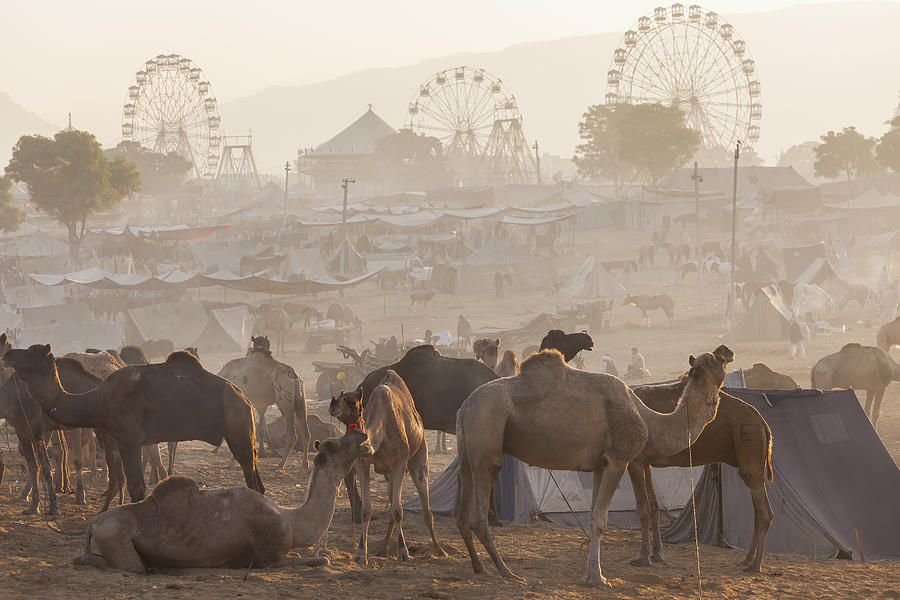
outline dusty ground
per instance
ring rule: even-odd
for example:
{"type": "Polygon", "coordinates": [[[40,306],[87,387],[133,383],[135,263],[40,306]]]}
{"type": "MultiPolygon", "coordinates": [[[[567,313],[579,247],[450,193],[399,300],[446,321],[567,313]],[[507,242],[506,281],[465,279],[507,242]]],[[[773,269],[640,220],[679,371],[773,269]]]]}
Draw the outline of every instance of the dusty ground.
{"type": "MultiPolygon", "coordinates": [[[[513,570],[529,579],[526,585],[504,583],[490,566],[486,575],[474,576],[452,519],[437,517],[438,536],[452,550],[449,559],[428,556],[427,536],[419,514],[407,513],[404,522],[414,557],[407,563],[375,557],[370,568],[360,568],[350,559],[359,531],[351,522],[345,494],[341,494],[329,536],[330,567],[319,569],[286,569],[249,573],[245,581],[243,572],[159,573],[141,576],[70,566],[69,561],[82,551],[82,538],[67,538],[51,530],[41,517],[21,515],[22,502],[16,499],[22,474],[15,464],[17,456],[0,437],[0,448],[9,468],[0,495],[0,598],[51,597],[134,598],[161,595],[173,598],[280,597],[363,598],[542,598],[546,597],[697,598],[698,580],[693,545],[670,545],[665,548],[667,563],[644,569],[629,566],[628,560],[638,552],[639,532],[616,530],[605,535],[602,548],[603,571],[615,586],[611,592],[582,586],[587,546],[580,531],[543,522],[508,524],[494,531],[498,546],[513,570]]],[[[637,309],[615,306],[612,332],[594,336],[596,351],[587,355],[586,368],[597,366],[600,352],[610,352],[624,371],[631,346],[639,346],[656,381],[672,377],[686,370],[688,354],[710,350],[722,342],[725,285],[708,283],[704,300],[698,305],[696,278],[691,276],[683,287],[674,286],[664,257],[659,255],[656,269],[635,274],[633,288],[637,292],[668,292],[676,299],[676,325],[670,328],[659,314],[652,329],[642,329],[637,309]]],[[[768,554],[761,575],[747,575],[735,567],[744,552],[700,546],[703,595],[708,598],[900,598],[900,564],[893,562],[867,564],[838,560],[819,560],[768,554]]],[[[476,330],[493,325],[514,327],[539,312],[554,312],[566,299],[546,298],[541,291],[495,301],[492,289],[477,297],[438,296],[433,305],[409,315],[407,295],[380,296],[365,288],[347,297],[365,319],[364,340],[400,333],[401,320],[408,338],[430,328],[455,330],[456,316],[466,313],[476,330]]],[[[813,341],[804,360],[788,361],[787,344],[732,344],[738,367],[762,360],[807,386],[813,361],[850,341],[874,343],[876,325],[856,324],[855,307],[846,313],[847,332],[813,341]]],[[[225,451],[213,455],[203,443],[190,443],[179,448],[178,473],[194,477],[207,486],[242,485],[241,473],[225,451]]],[[[285,475],[276,474],[276,458],[262,459],[261,473],[271,496],[284,505],[298,504],[304,499],[307,475],[292,460],[285,475]]],[[[879,432],[895,461],[900,460],[900,383],[888,388],[879,432]]],[[[66,531],[82,530],[97,509],[101,482],[96,478],[88,480],[90,504],[86,507],[73,506],[70,496],[61,498],[59,523],[66,531]]],[[[604,234],[602,246],[580,248],[611,259],[631,257],[644,240],[634,233],[604,234]]],[[[282,358],[295,366],[305,379],[307,394],[314,397],[313,359],[340,360],[340,354],[330,349],[318,355],[303,354],[299,346],[282,358]]],[[[574,255],[560,258],[559,277],[571,274],[581,261],[574,255]]],[[[450,456],[432,456],[432,477],[449,462],[450,456]]],[[[229,356],[208,356],[203,362],[215,372],[229,356]]],[[[371,540],[381,539],[385,520],[373,520],[371,540]]],[[[377,485],[375,505],[380,511],[385,505],[384,487],[377,485]]],[[[410,497],[414,489],[407,480],[403,496],[410,497]]],[[[331,299],[313,301],[324,309],[331,299]]],[[[512,346],[520,352],[524,342],[512,346]]]]}

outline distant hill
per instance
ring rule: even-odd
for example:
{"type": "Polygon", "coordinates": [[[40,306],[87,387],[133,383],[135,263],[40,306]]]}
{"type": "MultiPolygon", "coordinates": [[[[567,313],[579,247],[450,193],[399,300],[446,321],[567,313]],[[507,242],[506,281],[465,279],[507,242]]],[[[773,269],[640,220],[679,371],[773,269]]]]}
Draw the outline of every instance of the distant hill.
{"type": "MultiPolygon", "coordinates": [[[[613,51],[620,43],[623,31],[516,45],[494,53],[464,54],[428,59],[411,66],[365,70],[317,84],[291,87],[271,87],[249,96],[220,104],[225,133],[240,134],[252,129],[257,166],[263,171],[276,171],[284,160],[295,157],[298,147],[313,147],[330,138],[365,112],[368,102],[391,126],[401,127],[406,117],[406,107],[419,85],[436,71],[464,64],[483,67],[500,78],[516,96],[523,115],[526,136],[539,139],[543,150],[569,157],[578,141],[577,124],[587,105],[602,102],[606,88],[605,79],[613,51]]],[[[900,55],[900,36],[896,35],[896,24],[900,22],[900,3],[850,2],[818,5],[804,5],[768,12],[728,15],[721,17],[732,23],[757,63],[762,89],[763,119],[759,152],[771,166],[778,151],[851,123],[868,135],[881,135],[896,106],[900,75],[893,58],[900,55]]]]}
{"type": "Polygon", "coordinates": [[[12,153],[12,149],[22,135],[31,135],[36,134],[51,135],[60,130],[60,127],[44,120],[13,101],[8,94],[0,92],[0,174],[9,161],[12,153]]]}

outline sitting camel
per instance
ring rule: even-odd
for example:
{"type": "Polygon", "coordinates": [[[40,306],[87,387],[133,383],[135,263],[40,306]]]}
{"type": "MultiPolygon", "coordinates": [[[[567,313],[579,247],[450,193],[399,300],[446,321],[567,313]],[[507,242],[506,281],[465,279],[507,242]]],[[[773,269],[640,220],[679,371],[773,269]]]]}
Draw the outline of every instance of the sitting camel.
{"type": "Polygon", "coordinates": [[[297,443],[299,434],[300,450],[303,454],[302,467],[308,469],[308,451],[310,438],[307,420],[306,402],[302,390],[302,380],[290,366],[273,358],[270,350],[258,345],[257,338],[252,338],[253,346],[246,357],[231,360],[219,371],[219,376],[230,381],[242,390],[256,411],[261,453],[267,445],[269,451],[276,452],[269,440],[269,433],[265,415],[266,409],[272,405],[276,405],[283,415],[292,417],[284,421],[286,439],[289,443],[278,470],[283,468],[291,451],[297,443]]]}
{"type": "MultiPolygon", "coordinates": [[[[642,555],[631,562],[637,565],[645,565],[663,560],[659,523],[659,507],[652,481],[650,467],[678,466],[683,467],[722,463],[735,467],[750,492],[754,514],[754,535],[746,556],[740,564],[749,572],[760,572],[768,531],[774,516],[766,489],[766,480],[773,481],[773,472],[771,463],[772,435],[768,424],[753,406],[725,392],[720,392],[718,410],[715,417],[692,444],[690,454],[686,449],[674,455],[649,457],[644,461],[643,472],[649,504],[649,523],[642,522],[642,555]],[[648,524],[652,538],[652,554],[648,554],[645,528],[648,524]]],[[[631,387],[637,395],[649,408],[661,413],[669,413],[674,410],[689,380],[688,375],[684,375],[673,384],[651,384],[631,387]]]]}
{"type": "Polygon", "coordinates": [[[555,349],[559,351],[563,356],[566,363],[571,362],[576,355],[583,350],[592,351],[594,346],[592,339],[586,332],[567,334],[560,330],[550,330],[541,342],[540,350],[555,349]]]}
{"type": "Polygon", "coordinates": [[[473,350],[475,359],[482,362],[492,369],[496,367],[498,361],[500,338],[493,340],[486,338],[476,340],[473,344],[473,350]]]}
{"type": "Polygon", "coordinates": [[[190,568],[261,568],[277,566],[319,566],[328,564],[328,558],[297,559],[284,556],[293,548],[313,546],[323,535],[332,522],[337,490],[341,480],[356,460],[372,454],[366,434],[352,430],[339,439],[315,443],[318,452],[309,481],[306,502],[297,508],[284,508],[251,489],[234,487],[199,490],[196,481],[183,477],[170,477],[158,485],[146,500],[114,508],[92,520],[87,531],[84,553],[73,560],[74,564],[117,569],[142,573],[149,567],[190,568]],[[94,544],[100,553],[91,551],[94,544]]]}
{"type": "Polygon", "coordinates": [[[569,368],[557,350],[544,350],[522,362],[520,375],[489,382],[472,392],[457,413],[460,482],[457,523],[476,573],[484,571],[473,542],[473,533],[477,534],[503,578],[522,580],[508,568],[495,547],[488,523],[490,490],[504,454],[514,456],[531,465],[552,469],[594,472],[587,574],[587,583],[608,585],[600,569],[599,542],[607,523],[607,515],[612,497],[629,463],[642,455],[663,456],[675,454],[686,448],[715,416],[726,366],[733,355],[728,348],[721,346],[714,352],[690,358],[689,379],[673,413],[661,414],[649,409],[619,378],[569,368]]]}
{"type": "Polygon", "coordinates": [[[506,377],[518,375],[520,371],[520,367],[515,350],[506,350],[500,362],[494,369],[496,374],[500,377],[506,377]]]}
{"type": "Polygon", "coordinates": [[[891,382],[900,380],[900,367],[887,352],[877,347],[863,346],[858,343],[848,343],[837,352],[826,356],[816,362],[811,371],[811,387],[815,389],[828,390],[836,388],[866,389],[866,402],[865,411],[876,430],[879,417],[882,399],[886,388],[891,382]]]}
{"type": "Polygon", "coordinates": [[[801,388],[790,376],[776,372],[764,363],[754,363],[750,369],[746,369],[742,370],[745,386],[750,389],[788,390],[801,388]]]}
{"type": "Polygon", "coordinates": [[[93,389],[81,394],[70,394],[60,382],[56,360],[49,345],[33,345],[27,349],[11,349],[3,359],[29,387],[32,396],[53,420],[71,427],[104,428],[115,441],[122,458],[129,494],[133,502],[144,499],[145,487],[141,464],[141,446],[166,441],[200,440],[218,446],[224,439],[236,460],[242,467],[247,486],[262,493],[264,489],[257,468],[255,425],[253,421],[252,406],[243,393],[228,381],[205,370],[196,358],[185,352],[173,352],[164,363],[126,367],[115,372],[93,389]]]}
{"type": "Polygon", "coordinates": [[[395,371],[387,370],[383,380],[370,394],[364,410],[363,405],[364,390],[342,394],[331,401],[330,414],[352,429],[367,430],[374,453],[369,457],[360,458],[355,467],[362,501],[362,533],[354,558],[358,564],[367,564],[367,535],[372,512],[370,496],[370,471],[373,464],[376,472],[385,475],[391,505],[389,522],[385,539],[384,554],[390,556],[390,544],[395,524],[398,530],[397,545],[398,558],[403,561],[409,560],[409,554],[402,531],[403,509],[401,501],[402,482],[408,469],[422,504],[425,524],[430,534],[435,551],[441,556],[447,556],[436,538],[433,515],[430,509],[428,482],[428,454],[423,425],[406,384],[395,371]]]}

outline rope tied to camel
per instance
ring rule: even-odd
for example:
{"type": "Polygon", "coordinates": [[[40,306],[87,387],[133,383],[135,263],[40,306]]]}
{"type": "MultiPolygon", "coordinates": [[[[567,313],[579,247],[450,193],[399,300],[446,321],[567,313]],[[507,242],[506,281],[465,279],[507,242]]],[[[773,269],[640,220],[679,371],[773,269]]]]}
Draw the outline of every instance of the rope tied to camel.
{"type": "Polygon", "coordinates": [[[691,505],[693,524],[695,548],[696,563],[698,578],[698,599],[703,600],[699,539],[697,523],[697,517],[695,495],[695,484],[693,474],[692,443],[693,443],[690,426],[690,402],[685,402],[686,412],[688,445],[689,475],[691,491],[691,505]]]}

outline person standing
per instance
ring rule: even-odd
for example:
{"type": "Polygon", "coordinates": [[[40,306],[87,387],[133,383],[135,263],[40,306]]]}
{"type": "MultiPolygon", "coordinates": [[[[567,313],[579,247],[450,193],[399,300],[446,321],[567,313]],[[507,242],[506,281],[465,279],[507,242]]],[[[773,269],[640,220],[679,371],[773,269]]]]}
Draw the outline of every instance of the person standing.
{"type": "Polygon", "coordinates": [[[805,359],[805,351],[803,331],[796,316],[792,318],[789,332],[790,346],[790,359],[793,360],[795,355],[799,353],[801,359],[805,359]]]}

